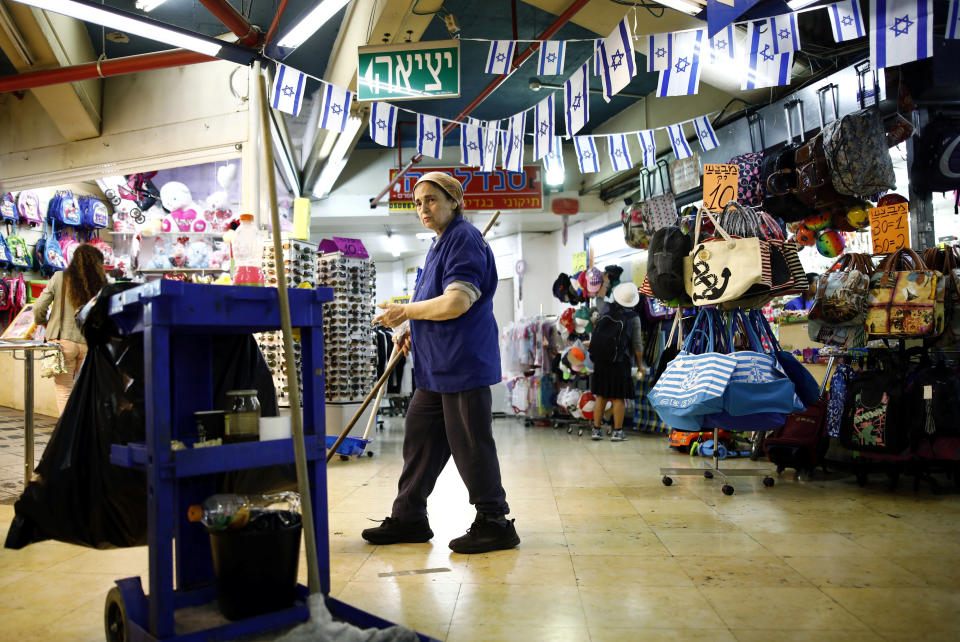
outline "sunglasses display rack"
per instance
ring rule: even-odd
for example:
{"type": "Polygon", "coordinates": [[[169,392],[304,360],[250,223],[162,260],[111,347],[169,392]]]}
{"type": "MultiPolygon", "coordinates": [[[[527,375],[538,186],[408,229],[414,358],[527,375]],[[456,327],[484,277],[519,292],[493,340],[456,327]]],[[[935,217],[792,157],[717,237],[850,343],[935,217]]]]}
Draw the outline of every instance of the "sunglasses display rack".
{"type": "Polygon", "coordinates": [[[324,349],[326,380],[326,399],[330,402],[349,402],[362,400],[375,384],[377,359],[375,330],[373,325],[376,275],[374,260],[345,256],[339,252],[319,254],[317,261],[318,285],[333,288],[334,294],[333,301],[324,304],[324,349]]]}
{"type": "MultiPolygon", "coordinates": [[[[277,287],[278,279],[278,269],[283,268],[289,288],[305,287],[303,283],[315,288],[317,284],[317,244],[295,239],[285,239],[282,244],[282,257],[276,257],[272,239],[264,242],[262,254],[262,266],[266,287],[277,287]]],[[[287,374],[281,331],[262,332],[255,336],[272,375],[278,402],[281,407],[288,407],[290,403],[288,385],[289,378],[287,374]]],[[[301,369],[302,353],[300,341],[294,340],[293,346],[298,375],[302,375],[301,369]]],[[[302,397],[302,376],[298,376],[299,388],[302,397]]]]}

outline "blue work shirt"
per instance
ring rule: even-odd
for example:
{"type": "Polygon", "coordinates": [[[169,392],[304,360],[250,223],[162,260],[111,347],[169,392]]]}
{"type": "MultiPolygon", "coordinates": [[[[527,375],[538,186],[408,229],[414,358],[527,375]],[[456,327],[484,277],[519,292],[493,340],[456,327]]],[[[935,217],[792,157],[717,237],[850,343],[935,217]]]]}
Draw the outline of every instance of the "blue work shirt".
{"type": "Polygon", "coordinates": [[[424,267],[412,297],[413,302],[428,300],[440,296],[452,282],[461,281],[472,284],[480,291],[480,297],[465,313],[456,318],[443,321],[410,320],[412,346],[414,351],[414,374],[417,387],[440,393],[459,392],[498,383],[501,379],[498,329],[493,312],[493,297],[499,280],[493,254],[479,230],[457,215],[439,238],[435,238],[427,254],[424,267]]]}

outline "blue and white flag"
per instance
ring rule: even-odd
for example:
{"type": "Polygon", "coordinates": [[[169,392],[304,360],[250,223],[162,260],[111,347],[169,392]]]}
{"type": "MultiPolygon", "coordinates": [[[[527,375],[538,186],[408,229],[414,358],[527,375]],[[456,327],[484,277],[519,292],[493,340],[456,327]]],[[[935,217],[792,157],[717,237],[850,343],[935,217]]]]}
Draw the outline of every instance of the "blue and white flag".
{"type": "Polygon", "coordinates": [[[332,84],[324,83],[322,90],[322,102],[319,127],[333,131],[344,132],[349,115],[354,93],[332,84]]]}
{"type": "Polygon", "coordinates": [[[395,144],[395,136],[397,117],[397,108],[389,103],[377,102],[372,102],[369,124],[369,133],[374,142],[386,147],[393,147],[395,144]]]}
{"type": "Polygon", "coordinates": [[[443,124],[440,118],[421,114],[417,114],[417,147],[418,153],[424,155],[439,159],[442,159],[443,139],[444,135],[443,130],[443,124]]]}
{"type": "Polygon", "coordinates": [[[719,145],[715,132],[707,116],[702,116],[693,120],[693,124],[701,147],[704,152],[714,149],[719,145]]]}
{"type": "Polygon", "coordinates": [[[701,70],[700,60],[701,54],[701,46],[705,37],[705,30],[699,29],[694,31],[682,32],[674,34],[674,43],[671,66],[661,72],[656,95],[659,97],[693,95],[698,93],[701,70]]]}
{"type": "Polygon", "coordinates": [[[627,141],[627,136],[624,134],[607,135],[607,141],[609,154],[613,167],[615,171],[623,171],[632,168],[633,164],[630,156],[627,141]]]}
{"type": "Polygon", "coordinates": [[[674,154],[678,160],[690,157],[693,153],[687,141],[682,128],[682,123],[667,126],[667,128],[674,154]]]}
{"type": "Polygon", "coordinates": [[[655,141],[654,130],[645,130],[637,132],[637,134],[643,154],[643,164],[647,167],[652,167],[656,165],[656,145],[655,141]]]}
{"type": "Polygon", "coordinates": [[[747,68],[741,81],[741,90],[787,85],[790,83],[793,60],[793,52],[788,52],[781,54],[774,53],[773,35],[767,20],[759,20],[748,23],[748,40],[746,50],[746,56],[747,68]]]}
{"type": "Polygon", "coordinates": [[[947,20],[945,32],[945,39],[960,39],[960,0],[950,0],[947,20]]]}
{"type": "Polygon", "coordinates": [[[933,56],[933,0],[870,0],[870,56],[872,67],[876,69],[891,67],[933,56]]]}
{"type": "Polygon", "coordinates": [[[835,42],[840,43],[860,38],[866,35],[864,24],[858,1],[850,0],[844,0],[828,6],[828,10],[835,42]]]}
{"type": "Polygon", "coordinates": [[[576,70],[564,84],[564,98],[566,135],[570,137],[580,130],[589,120],[589,83],[588,64],[586,63],[576,70]]]}
{"type": "Polygon", "coordinates": [[[593,75],[600,76],[602,72],[602,56],[600,46],[601,40],[597,38],[594,42],[593,69],[593,75]]]}
{"type": "Polygon", "coordinates": [[[507,40],[496,40],[491,42],[485,68],[486,72],[492,74],[510,74],[516,42],[507,40]]]}
{"type": "Polygon", "coordinates": [[[673,33],[662,33],[647,35],[647,47],[646,51],[647,63],[647,72],[662,71],[670,66],[674,35],[673,33]]]}
{"type": "Polygon", "coordinates": [[[482,121],[471,118],[469,120],[470,124],[481,126],[481,138],[483,145],[484,152],[480,169],[483,172],[494,172],[496,165],[497,150],[499,141],[499,121],[482,121]]]}
{"type": "Polygon", "coordinates": [[[543,162],[544,172],[548,183],[553,184],[557,183],[557,180],[550,181],[549,177],[561,177],[565,174],[561,143],[561,139],[558,135],[553,143],[552,151],[543,157],[543,162]]]}
{"type": "Polygon", "coordinates": [[[797,13],[790,13],[769,18],[769,27],[775,36],[774,43],[774,53],[778,54],[800,50],[800,43],[799,34],[797,26],[797,13]]]}
{"type": "Polygon", "coordinates": [[[552,93],[551,95],[539,102],[534,108],[534,160],[538,160],[552,151],[553,144],[555,136],[554,113],[554,97],[552,93]]]}
{"type": "Polygon", "coordinates": [[[602,39],[599,46],[600,50],[601,76],[604,98],[608,103],[611,97],[627,86],[636,73],[632,31],[625,17],[607,38],[602,39]]]}
{"type": "Polygon", "coordinates": [[[596,145],[592,136],[581,136],[579,137],[573,137],[573,140],[578,160],[578,164],[581,175],[582,174],[599,172],[599,160],[596,145]]]}
{"type": "Polygon", "coordinates": [[[295,116],[299,115],[306,84],[306,76],[301,72],[282,64],[278,64],[272,92],[271,104],[273,108],[295,116]]]}
{"type": "Polygon", "coordinates": [[[736,51],[735,32],[733,24],[729,24],[710,39],[710,65],[721,65],[734,64],[736,61],[736,51]]]}
{"type": "Polygon", "coordinates": [[[524,141],[524,136],[526,116],[526,110],[508,118],[508,130],[503,133],[502,167],[508,171],[517,172],[523,171],[524,141]]]}
{"type": "Polygon", "coordinates": [[[481,125],[474,123],[469,123],[460,125],[460,134],[461,164],[478,168],[483,167],[485,148],[481,125]]]}
{"type": "Polygon", "coordinates": [[[538,75],[559,75],[563,74],[565,54],[565,42],[559,40],[543,41],[540,48],[538,67],[538,75]]]}

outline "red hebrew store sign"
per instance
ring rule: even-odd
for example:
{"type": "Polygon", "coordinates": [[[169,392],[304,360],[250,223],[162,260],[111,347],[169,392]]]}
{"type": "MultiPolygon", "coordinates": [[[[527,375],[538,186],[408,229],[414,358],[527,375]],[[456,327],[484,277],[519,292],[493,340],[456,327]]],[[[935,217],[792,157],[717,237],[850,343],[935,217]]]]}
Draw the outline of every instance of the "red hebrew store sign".
{"type": "MultiPolygon", "coordinates": [[[[471,211],[482,210],[543,210],[543,196],[541,180],[541,167],[538,165],[524,166],[524,172],[508,172],[501,170],[485,173],[475,168],[461,167],[439,167],[419,168],[408,171],[392,189],[389,198],[390,212],[415,212],[413,193],[413,187],[418,179],[427,172],[438,171],[448,173],[456,178],[463,184],[464,192],[465,210],[471,211]]],[[[398,170],[390,169],[391,181],[398,170]]]]}

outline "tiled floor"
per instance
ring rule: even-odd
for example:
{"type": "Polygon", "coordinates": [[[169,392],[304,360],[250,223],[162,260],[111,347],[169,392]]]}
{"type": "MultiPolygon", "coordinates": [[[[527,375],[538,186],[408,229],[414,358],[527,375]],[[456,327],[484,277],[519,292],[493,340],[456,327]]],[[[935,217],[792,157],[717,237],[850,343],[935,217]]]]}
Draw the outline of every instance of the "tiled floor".
{"type": "MultiPolygon", "coordinates": [[[[389,513],[399,469],[400,422],[392,419],[370,447],[375,457],[333,462],[329,468],[332,576],[332,594],[351,604],[445,640],[708,640],[775,641],[960,640],[960,546],[960,501],[956,495],[934,496],[925,488],[915,493],[909,483],[892,493],[881,480],[861,489],[851,477],[838,474],[802,482],[787,474],[774,488],[764,488],[758,479],[734,479],[736,495],[724,497],[716,484],[699,477],[680,477],[671,488],[661,486],[658,467],[689,465],[689,458],[669,451],[662,436],[634,435],[625,443],[600,442],[507,419],[494,423],[508,496],[523,541],[519,549],[467,557],[451,553],[445,542],[462,533],[473,517],[454,467],[446,469],[431,500],[431,524],[437,536],[428,544],[373,547],[358,537],[361,530],[389,513]],[[382,574],[439,568],[445,571],[386,576],[382,574]]],[[[103,640],[103,597],[115,578],[146,573],[145,549],[99,551],[46,541],[18,551],[0,550],[0,640],[103,640]]],[[[23,465],[6,460],[23,454],[12,447],[1,450],[3,482],[20,480],[23,465]]],[[[0,505],[0,535],[4,536],[13,513],[12,505],[0,505]]],[[[732,460],[729,467],[754,467],[753,462],[732,460]]]]}

